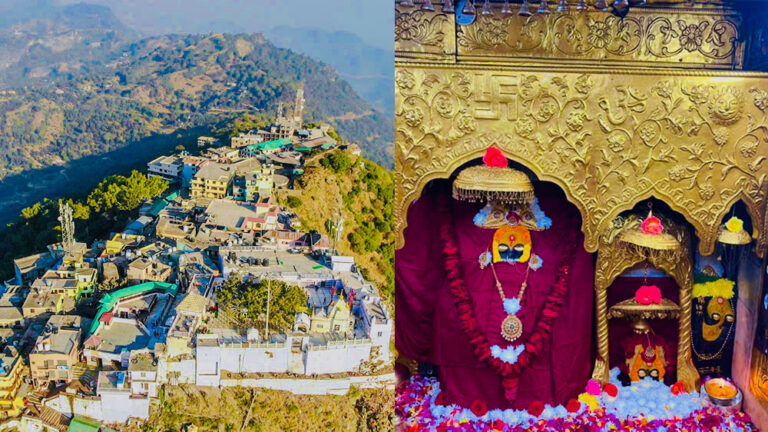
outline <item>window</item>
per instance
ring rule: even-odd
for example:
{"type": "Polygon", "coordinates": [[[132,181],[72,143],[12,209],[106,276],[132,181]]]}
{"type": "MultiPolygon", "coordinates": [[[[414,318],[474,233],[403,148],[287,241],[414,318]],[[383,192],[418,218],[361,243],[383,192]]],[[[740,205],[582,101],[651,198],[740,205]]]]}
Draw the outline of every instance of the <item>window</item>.
{"type": "Polygon", "coordinates": [[[382,337],[383,336],[383,332],[379,331],[381,332],[378,332],[378,337],[382,337]]]}

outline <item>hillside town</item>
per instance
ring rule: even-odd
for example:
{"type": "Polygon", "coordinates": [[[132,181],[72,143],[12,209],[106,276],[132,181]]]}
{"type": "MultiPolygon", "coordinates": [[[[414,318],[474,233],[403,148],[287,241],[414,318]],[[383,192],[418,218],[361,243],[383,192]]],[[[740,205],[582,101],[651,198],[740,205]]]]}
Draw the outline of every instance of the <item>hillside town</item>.
{"type": "Polygon", "coordinates": [[[61,241],[40,252],[13,260],[15,276],[4,283],[0,304],[0,421],[14,421],[20,431],[108,430],[130,422],[147,421],[165,386],[190,385],[215,387],[244,386],[296,391],[291,382],[300,379],[317,379],[311,392],[343,394],[352,382],[371,382],[390,362],[393,319],[377,287],[361,275],[352,256],[338,255],[336,245],[343,231],[343,220],[338,221],[330,235],[304,230],[297,214],[279,203],[278,196],[295,196],[294,181],[302,175],[306,161],[342,149],[360,154],[355,144],[344,145],[332,137],[329,125],[305,125],[303,88],[299,86],[292,110],[278,109],[279,116],[269,127],[234,135],[228,145],[218,138],[202,136],[198,138],[199,156],[183,151],[153,159],[147,166],[147,175],[160,177],[171,185],[163,195],[142,205],[136,218],[93,244],[79,242],[72,209],[66,202],[59,205],[61,241]],[[306,298],[305,311],[295,314],[291,328],[270,328],[270,304],[277,300],[269,290],[264,326],[241,328],[222,312],[216,293],[230,280],[267,284],[283,283],[300,288],[306,298]],[[321,385],[332,378],[335,386],[321,385]],[[338,377],[350,378],[338,385],[338,377]]]}

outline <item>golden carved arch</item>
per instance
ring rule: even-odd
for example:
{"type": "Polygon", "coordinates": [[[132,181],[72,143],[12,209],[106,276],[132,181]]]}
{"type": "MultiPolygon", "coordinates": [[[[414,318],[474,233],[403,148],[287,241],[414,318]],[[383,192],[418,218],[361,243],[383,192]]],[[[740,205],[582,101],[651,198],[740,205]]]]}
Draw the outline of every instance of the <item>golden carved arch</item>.
{"type": "Polygon", "coordinates": [[[597,332],[598,350],[593,371],[593,379],[607,383],[609,375],[609,351],[607,293],[610,286],[618,277],[633,266],[646,261],[674,278],[679,286],[680,292],[679,309],[679,330],[677,356],[677,369],[678,381],[683,383],[687,391],[694,391],[698,383],[699,376],[694,366],[691,351],[691,320],[693,273],[689,237],[685,231],[678,228],[673,232],[681,241],[681,247],[676,250],[657,250],[619,241],[602,241],[597,256],[595,276],[597,332]]]}
{"type": "Polygon", "coordinates": [[[458,166],[480,155],[490,144],[500,147],[508,157],[529,167],[540,179],[557,183],[581,212],[586,250],[597,251],[601,236],[616,215],[652,195],[665,202],[693,225],[700,240],[699,249],[704,256],[713,252],[719,225],[735,201],[743,199],[753,220],[760,254],[768,243],[765,213],[768,179],[768,74],[719,72],[595,70],[588,69],[534,72],[513,67],[495,68],[481,66],[408,64],[399,65],[396,74],[396,197],[395,224],[398,248],[402,246],[407,208],[431,179],[448,177],[458,166]]]}

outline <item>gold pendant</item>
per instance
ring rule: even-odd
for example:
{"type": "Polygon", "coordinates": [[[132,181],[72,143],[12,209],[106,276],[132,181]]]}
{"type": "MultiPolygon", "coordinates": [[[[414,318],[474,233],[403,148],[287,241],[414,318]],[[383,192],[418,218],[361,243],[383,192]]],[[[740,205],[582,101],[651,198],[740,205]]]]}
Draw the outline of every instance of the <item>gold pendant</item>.
{"type": "Polygon", "coordinates": [[[513,314],[509,314],[503,321],[501,325],[501,334],[504,339],[510,342],[512,342],[519,338],[522,334],[523,327],[522,323],[518,317],[513,314]]]}

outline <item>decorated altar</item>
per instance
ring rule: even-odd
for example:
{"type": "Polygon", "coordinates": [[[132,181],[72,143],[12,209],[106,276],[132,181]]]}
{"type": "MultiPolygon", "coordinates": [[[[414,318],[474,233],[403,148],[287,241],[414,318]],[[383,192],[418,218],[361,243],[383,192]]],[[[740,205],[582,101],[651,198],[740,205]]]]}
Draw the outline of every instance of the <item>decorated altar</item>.
{"type": "MultiPolygon", "coordinates": [[[[626,2],[543,1],[427,2],[395,1],[396,187],[396,343],[402,380],[398,398],[401,420],[412,426],[467,421],[520,427],[528,422],[613,422],[617,429],[645,421],[648,430],[681,428],[694,419],[727,420],[717,412],[742,408],[768,427],[762,396],[751,389],[767,380],[755,377],[755,367],[766,363],[752,347],[758,304],[768,306],[762,294],[768,233],[766,209],[768,186],[768,74],[747,69],[764,69],[768,55],[757,46],[763,28],[730,1],[626,2]],[[701,401],[702,383],[717,376],[741,395],[714,407],[701,401]],[[619,397],[584,393],[589,385],[618,390],[619,397]],[[679,409],[657,411],[661,394],[679,409]],[[647,391],[640,405],[630,396],[647,391]]],[[[731,426],[751,430],[746,416],[731,426]]]]}

